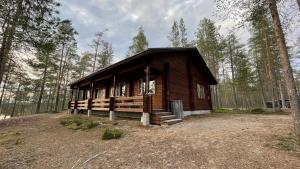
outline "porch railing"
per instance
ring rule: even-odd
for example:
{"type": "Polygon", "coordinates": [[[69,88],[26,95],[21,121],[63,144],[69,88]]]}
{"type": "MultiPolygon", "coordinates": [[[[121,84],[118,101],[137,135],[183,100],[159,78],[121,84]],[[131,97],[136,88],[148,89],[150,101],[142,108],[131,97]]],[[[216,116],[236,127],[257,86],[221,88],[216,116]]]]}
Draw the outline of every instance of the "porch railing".
{"type": "Polygon", "coordinates": [[[127,112],[151,112],[152,108],[152,101],[151,96],[134,96],[130,97],[113,97],[106,99],[83,100],[77,101],[70,101],[69,104],[69,108],[71,109],[88,110],[88,109],[100,111],[106,111],[127,112]]]}
{"type": "Polygon", "coordinates": [[[77,101],[77,109],[82,110],[87,110],[88,108],[88,100],[80,100],[82,101],[77,101]]]}
{"type": "Polygon", "coordinates": [[[143,112],[143,96],[135,96],[133,97],[117,97],[115,98],[114,109],[117,112],[143,112]]]}
{"type": "Polygon", "coordinates": [[[70,109],[74,109],[75,107],[75,101],[70,101],[70,109]]]}
{"type": "Polygon", "coordinates": [[[92,108],[91,108],[92,110],[105,111],[109,111],[110,103],[110,99],[95,99],[93,100],[92,101],[92,108]]]}

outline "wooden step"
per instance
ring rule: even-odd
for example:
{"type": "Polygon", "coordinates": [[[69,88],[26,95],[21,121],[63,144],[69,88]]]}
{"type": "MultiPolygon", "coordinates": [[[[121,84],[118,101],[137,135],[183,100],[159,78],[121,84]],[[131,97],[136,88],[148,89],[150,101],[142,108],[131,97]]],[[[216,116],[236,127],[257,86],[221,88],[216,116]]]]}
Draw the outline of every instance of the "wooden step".
{"type": "Polygon", "coordinates": [[[163,122],[169,125],[174,124],[175,124],[183,121],[181,120],[183,119],[171,119],[170,120],[166,120],[163,122]]]}
{"type": "Polygon", "coordinates": [[[164,116],[160,116],[161,120],[165,120],[176,119],[176,115],[168,115],[164,116]]]}
{"type": "Polygon", "coordinates": [[[163,116],[172,115],[172,113],[170,112],[153,112],[151,113],[155,116],[156,115],[163,116]]]}

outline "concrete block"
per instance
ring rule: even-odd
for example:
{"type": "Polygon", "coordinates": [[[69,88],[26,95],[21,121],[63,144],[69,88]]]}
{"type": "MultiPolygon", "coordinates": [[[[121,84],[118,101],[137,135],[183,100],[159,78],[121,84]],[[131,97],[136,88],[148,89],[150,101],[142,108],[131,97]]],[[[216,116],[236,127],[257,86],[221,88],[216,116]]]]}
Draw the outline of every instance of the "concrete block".
{"type": "Polygon", "coordinates": [[[150,124],[150,114],[145,112],[143,112],[141,119],[142,124],[145,126],[151,125],[150,124]]]}
{"type": "Polygon", "coordinates": [[[114,111],[110,111],[109,114],[109,119],[110,121],[114,121],[115,119],[115,112],[114,111]]]}

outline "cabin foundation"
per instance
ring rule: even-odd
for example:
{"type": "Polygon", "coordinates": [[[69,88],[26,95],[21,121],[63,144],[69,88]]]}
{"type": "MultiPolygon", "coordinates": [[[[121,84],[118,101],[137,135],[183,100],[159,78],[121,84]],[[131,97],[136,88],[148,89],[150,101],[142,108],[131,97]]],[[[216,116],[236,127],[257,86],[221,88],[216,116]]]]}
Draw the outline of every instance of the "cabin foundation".
{"type": "Polygon", "coordinates": [[[109,119],[110,121],[114,121],[115,119],[115,112],[114,111],[110,111],[109,114],[109,119]]]}
{"type": "Polygon", "coordinates": [[[141,119],[142,125],[146,126],[150,125],[150,114],[146,112],[143,112],[141,119]]]}
{"type": "Polygon", "coordinates": [[[92,114],[92,110],[89,109],[87,113],[87,114],[89,118],[92,114]]]}

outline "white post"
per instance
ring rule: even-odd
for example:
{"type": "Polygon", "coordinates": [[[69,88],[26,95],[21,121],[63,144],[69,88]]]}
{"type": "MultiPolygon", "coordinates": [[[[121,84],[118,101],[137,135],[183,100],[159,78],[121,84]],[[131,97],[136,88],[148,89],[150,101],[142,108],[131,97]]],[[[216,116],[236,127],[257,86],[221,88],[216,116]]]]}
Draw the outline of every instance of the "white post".
{"type": "Polygon", "coordinates": [[[92,110],[90,109],[89,108],[87,114],[88,112],[88,117],[90,117],[92,113],[92,110]]]}
{"type": "Polygon", "coordinates": [[[115,119],[115,112],[114,111],[110,111],[109,114],[109,119],[110,121],[114,121],[115,119]]]}
{"type": "Polygon", "coordinates": [[[142,125],[147,126],[150,124],[150,114],[146,112],[143,112],[141,119],[142,125]]]}
{"type": "Polygon", "coordinates": [[[77,115],[78,114],[78,110],[77,107],[74,111],[74,115],[77,115]]]}

